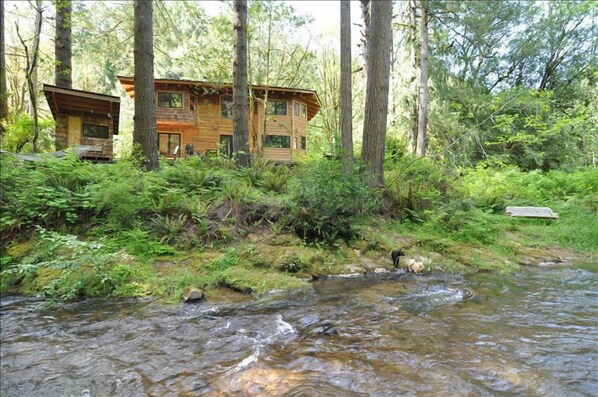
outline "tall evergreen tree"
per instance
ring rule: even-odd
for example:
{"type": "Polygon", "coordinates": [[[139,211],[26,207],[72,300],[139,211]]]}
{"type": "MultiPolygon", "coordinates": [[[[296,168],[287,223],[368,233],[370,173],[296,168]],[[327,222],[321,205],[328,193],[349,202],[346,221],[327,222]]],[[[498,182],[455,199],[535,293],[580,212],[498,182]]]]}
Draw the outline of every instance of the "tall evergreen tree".
{"type": "Polygon", "coordinates": [[[152,1],[134,0],[134,33],[135,107],[133,143],[139,145],[146,170],[156,170],[158,166],[158,148],[154,99],[154,78],[153,74],[154,68],[153,63],[154,59],[153,48],[153,12],[152,1]]]}
{"type": "Polygon", "coordinates": [[[362,36],[362,47],[363,65],[362,67],[364,79],[364,83],[366,83],[368,69],[369,47],[368,43],[370,34],[371,15],[371,11],[370,0],[360,0],[362,12],[363,25],[361,30],[362,36]]]}
{"type": "Polygon", "coordinates": [[[367,42],[368,59],[377,61],[375,62],[368,62],[367,69],[366,96],[365,100],[362,157],[366,170],[372,177],[370,182],[372,186],[384,186],[384,160],[387,123],[389,89],[390,59],[392,44],[392,1],[372,1],[371,6],[371,15],[369,36],[367,42]]]}
{"type": "Polygon", "coordinates": [[[72,0],[55,0],[56,10],[55,57],[55,82],[56,86],[67,88],[72,88],[72,36],[71,32],[72,10],[72,0]]]}
{"type": "Polygon", "coordinates": [[[417,13],[416,0],[409,0],[407,4],[409,40],[409,57],[410,69],[412,73],[409,86],[411,93],[407,98],[409,119],[408,140],[408,154],[413,155],[415,154],[417,145],[418,125],[418,86],[417,82],[418,58],[416,54],[417,48],[417,13]]]}
{"type": "Polygon", "coordinates": [[[0,138],[3,133],[3,128],[1,122],[7,118],[8,112],[8,97],[6,79],[5,50],[5,34],[4,11],[4,0],[0,0],[0,138]]]}
{"type": "Polygon", "coordinates": [[[341,118],[340,122],[341,130],[341,144],[343,157],[348,161],[352,160],[353,154],[352,117],[351,71],[351,32],[350,9],[350,0],[341,0],[340,3],[341,46],[340,50],[341,66],[340,76],[341,92],[341,118]]]}
{"type": "Polygon", "coordinates": [[[234,28],[233,37],[234,45],[233,68],[233,150],[236,156],[236,165],[246,168],[249,164],[249,135],[248,112],[248,78],[247,55],[247,0],[234,0],[234,28]]]}
{"type": "Polygon", "coordinates": [[[420,33],[420,88],[419,103],[418,126],[417,144],[416,155],[422,158],[426,153],[428,105],[428,12],[427,5],[422,2],[421,12],[420,33]]]}

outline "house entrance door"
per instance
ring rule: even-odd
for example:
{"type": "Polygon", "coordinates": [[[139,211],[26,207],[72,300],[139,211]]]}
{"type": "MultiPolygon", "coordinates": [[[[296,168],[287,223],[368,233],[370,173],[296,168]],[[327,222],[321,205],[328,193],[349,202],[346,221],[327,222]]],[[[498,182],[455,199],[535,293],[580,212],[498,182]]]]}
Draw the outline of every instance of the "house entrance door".
{"type": "Polygon", "coordinates": [[[68,127],[67,142],[67,146],[80,145],[81,143],[81,117],[77,116],[68,116],[68,127]]]}

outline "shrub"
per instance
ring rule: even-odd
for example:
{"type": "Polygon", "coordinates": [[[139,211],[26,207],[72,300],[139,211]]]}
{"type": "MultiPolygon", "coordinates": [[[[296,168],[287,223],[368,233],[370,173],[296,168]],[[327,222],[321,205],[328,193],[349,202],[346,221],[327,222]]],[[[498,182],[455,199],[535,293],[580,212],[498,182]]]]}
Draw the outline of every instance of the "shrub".
{"type": "Polygon", "coordinates": [[[377,206],[375,192],[367,186],[361,176],[358,166],[354,166],[345,173],[341,161],[324,159],[311,162],[303,166],[296,177],[290,182],[289,191],[289,196],[286,206],[287,213],[286,222],[299,236],[307,240],[325,240],[330,243],[335,240],[337,236],[349,239],[354,235],[353,225],[358,217],[373,212],[377,206]]]}
{"type": "Polygon", "coordinates": [[[182,232],[186,223],[186,214],[181,214],[175,217],[175,216],[164,215],[164,216],[158,214],[153,218],[151,220],[151,226],[153,230],[157,235],[161,237],[161,242],[173,243],[176,239],[178,235],[182,232]]]}
{"type": "Polygon", "coordinates": [[[437,230],[444,230],[448,233],[454,236],[456,240],[469,243],[474,243],[493,244],[499,233],[499,226],[488,220],[487,215],[480,210],[475,208],[473,200],[466,198],[464,199],[456,199],[449,202],[435,212],[431,224],[427,227],[432,227],[437,230]]]}
{"type": "Polygon", "coordinates": [[[455,178],[438,164],[429,159],[424,158],[416,159],[412,157],[403,157],[397,160],[385,174],[387,189],[386,197],[390,200],[390,207],[389,212],[393,215],[397,215],[418,222],[424,221],[429,211],[440,206],[454,195],[453,182],[455,178]]]}
{"type": "Polygon", "coordinates": [[[594,169],[579,170],[572,173],[565,173],[561,171],[554,171],[543,173],[539,171],[523,172],[515,167],[493,168],[479,167],[466,173],[459,182],[459,191],[464,195],[474,198],[477,207],[489,209],[496,213],[503,213],[507,205],[532,205],[537,206],[548,205],[578,197],[585,197],[598,194],[598,170],[594,169]]]}
{"type": "Polygon", "coordinates": [[[95,172],[88,164],[82,164],[75,155],[60,159],[50,158],[43,161],[20,163],[10,156],[2,156],[2,170],[0,178],[0,185],[2,192],[0,203],[1,208],[0,227],[3,234],[10,236],[24,228],[31,228],[37,225],[52,229],[67,225],[81,224],[91,213],[92,206],[86,186],[99,178],[99,173],[95,172]]]}
{"type": "Polygon", "coordinates": [[[154,196],[159,187],[152,182],[147,173],[140,170],[127,161],[121,161],[110,168],[106,176],[98,183],[88,187],[92,203],[97,211],[105,215],[111,227],[115,230],[130,228],[135,225],[141,215],[150,215],[154,209],[154,196]]]}

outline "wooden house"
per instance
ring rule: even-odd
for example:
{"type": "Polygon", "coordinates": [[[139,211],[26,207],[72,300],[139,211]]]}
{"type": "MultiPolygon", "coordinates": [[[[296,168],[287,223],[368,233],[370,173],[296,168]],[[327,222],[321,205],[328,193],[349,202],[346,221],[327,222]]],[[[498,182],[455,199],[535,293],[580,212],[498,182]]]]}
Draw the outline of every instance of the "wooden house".
{"type": "MultiPolygon", "coordinates": [[[[204,155],[214,153],[230,156],[232,152],[233,123],[232,118],[232,85],[188,80],[155,79],[155,93],[156,113],[159,148],[161,154],[170,157],[178,156],[194,154],[204,155]]],[[[268,87],[252,85],[249,107],[249,121],[250,151],[277,162],[294,162],[304,157],[308,146],[307,123],[319,112],[320,102],[315,91],[309,90],[279,87],[268,87]],[[267,103],[265,99],[267,91],[267,103]]],[[[134,78],[120,76],[119,80],[129,96],[135,98],[134,78]]]]}
{"type": "Polygon", "coordinates": [[[113,96],[72,89],[58,87],[44,84],[42,88],[56,123],[56,150],[76,146],[76,151],[82,158],[95,161],[111,161],[113,154],[113,136],[118,135],[120,107],[120,98],[113,96]]]}

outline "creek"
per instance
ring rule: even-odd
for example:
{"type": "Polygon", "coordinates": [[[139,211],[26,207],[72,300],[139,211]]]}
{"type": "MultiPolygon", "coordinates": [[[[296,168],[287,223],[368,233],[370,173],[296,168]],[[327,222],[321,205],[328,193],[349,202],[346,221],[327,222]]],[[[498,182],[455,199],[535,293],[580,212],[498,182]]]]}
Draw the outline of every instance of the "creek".
{"type": "Polygon", "coordinates": [[[230,293],[217,302],[206,301],[195,304],[166,305],[147,301],[89,301],[51,306],[24,297],[6,296],[0,300],[1,341],[0,354],[0,396],[13,396],[282,396],[598,396],[598,270],[595,265],[578,268],[523,268],[519,273],[506,276],[484,273],[466,277],[444,274],[406,275],[399,277],[323,280],[314,282],[308,294],[271,295],[257,299],[230,293]]]}

